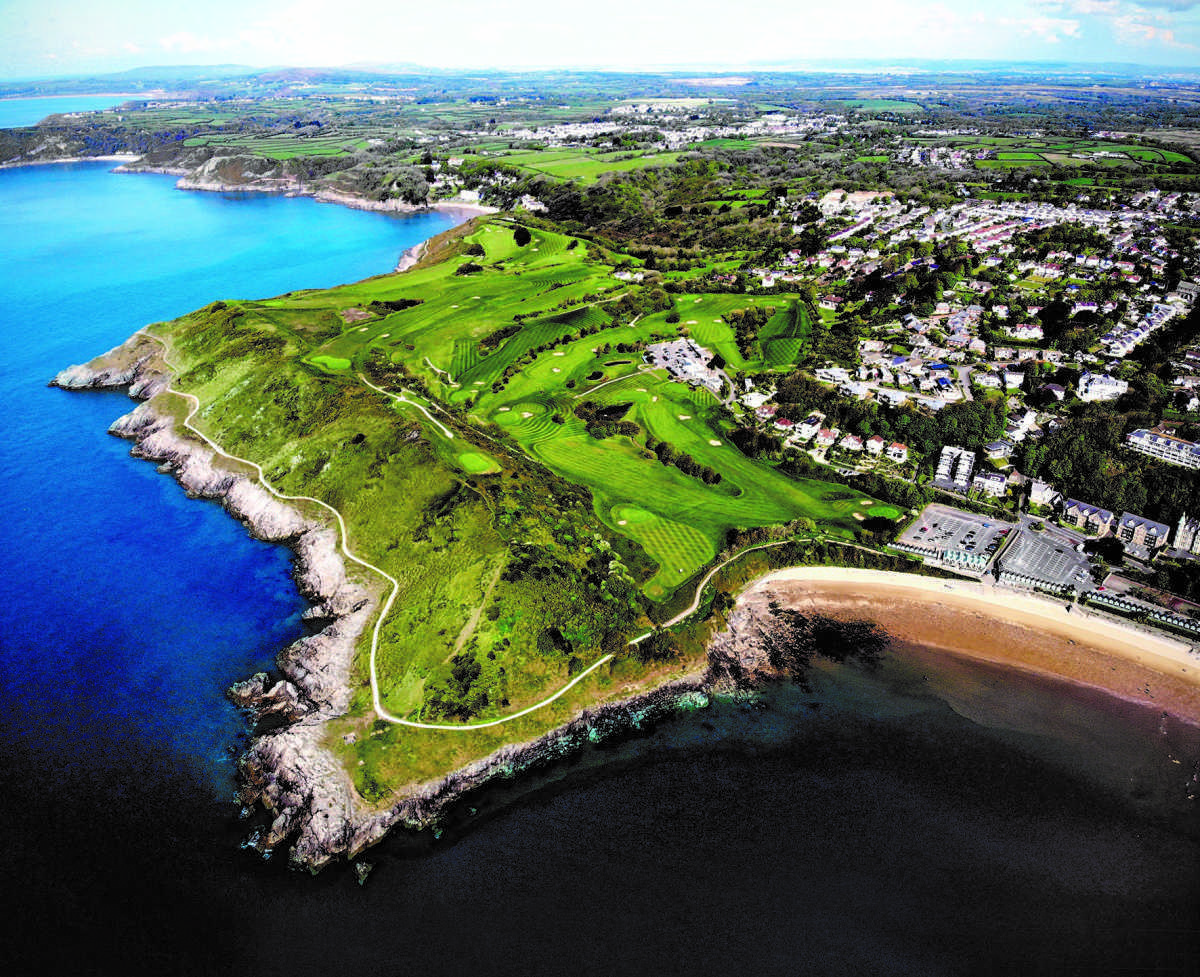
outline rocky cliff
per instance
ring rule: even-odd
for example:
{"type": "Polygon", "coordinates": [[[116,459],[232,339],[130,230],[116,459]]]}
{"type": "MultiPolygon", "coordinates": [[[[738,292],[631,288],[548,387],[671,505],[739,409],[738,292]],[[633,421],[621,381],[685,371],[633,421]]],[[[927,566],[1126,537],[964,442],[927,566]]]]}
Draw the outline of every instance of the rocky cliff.
{"type": "Polygon", "coordinates": [[[292,865],[316,871],[338,857],[352,858],[396,827],[421,828],[435,824],[452,804],[496,778],[508,777],[570,755],[585,744],[639,728],[683,706],[706,703],[706,678],[677,682],[626,702],[598,707],[533,742],[506,747],[440,779],[411,790],[384,809],[362,802],[335,756],[324,747],[327,723],[348,709],[354,653],[377,608],[376,596],[347,578],[335,531],[314,521],[271,494],[251,477],[226,465],[208,445],[186,432],[157,398],[169,389],[171,377],[157,341],[140,333],[121,346],[83,366],[71,366],[51,382],[66,389],[122,388],[145,401],[112,424],[111,433],[134,441],[133,454],[157,462],[193,496],[217,500],[259,539],[288,545],[294,551],[296,584],[312,605],[305,618],[321,629],[283,649],[276,658],[281,676],[276,682],[262,672],[231,688],[231,697],[262,720],[282,724],[257,736],[240,762],[241,800],[248,806],[261,805],[273,819],[250,839],[250,845],[266,854],[289,842],[292,865]]]}

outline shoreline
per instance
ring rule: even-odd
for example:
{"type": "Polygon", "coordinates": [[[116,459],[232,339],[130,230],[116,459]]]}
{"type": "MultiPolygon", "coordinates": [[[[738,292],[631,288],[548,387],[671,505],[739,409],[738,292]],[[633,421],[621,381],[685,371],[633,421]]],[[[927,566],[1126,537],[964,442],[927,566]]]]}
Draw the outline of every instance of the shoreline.
{"type": "Polygon", "coordinates": [[[107,92],[28,95],[0,96],[0,101],[33,101],[51,99],[74,98],[119,98],[145,100],[162,97],[168,93],[164,90],[156,90],[152,92],[107,92]]]}
{"type": "MultiPolygon", "coordinates": [[[[61,165],[91,162],[113,162],[124,165],[142,158],[135,154],[117,154],[81,157],[66,157],[51,159],[0,163],[0,169],[12,169],[48,165],[61,165]]],[[[112,171],[117,172],[120,166],[112,171]]]]}
{"type": "Polygon", "coordinates": [[[182,190],[222,193],[259,193],[306,198],[359,210],[402,215],[410,215],[440,212],[457,218],[460,225],[475,217],[501,213],[499,208],[471,201],[440,199],[421,204],[413,204],[399,200],[374,201],[327,187],[311,189],[292,180],[271,179],[258,183],[253,182],[234,184],[193,179],[194,171],[183,167],[171,166],[137,165],[144,157],[138,154],[117,153],[94,156],[78,156],[47,159],[11,161],[0,163],[0,170],[47,165],[60,165],[88,162],[112,162],[118,164],[111,172],[121,174],[157,174],[177,177],[176,188],[182,190]]]}
{"type": "MultiPolygon", "coordinates": [[[[52,383],[67,389],[124,389],[142,404],[113,423],[110,432],[135,442],[132,454],[157,462],[193,495],[217,500],[258,538],[290,546],[295,555],[295,578],[302,595],[314,604],[303,616],[321,628],[278,652],[279,681],[260,673],[234,686],[229,695],[259,721],[270,718],[284,725],[255,735],[238,765],[241,801],[246,808],[267,811],[271,824],[254,832],[245,844],[265,856],[287,844],[291,866],[315,873],[337,858],[353,860],[396,828],[413,831],[435,828],[465,797],[497,780],[511,778],[562,759],[589,744],[669,717],[683,708],[703,708],[714,695],[738,694],[780,676],[768,663],[763,640],[767,602],[792,587],[791,603],[815,602],[822,613],[869,617],[882,601],[900,594],[925,621],[934,607],[948,605],[953,634],[962,639],[964,613],[987,613],[1010,627],[1030,626],[1088,637],[1080,652],[1093,657],[1095,644],[1124,642],[1124,656],[1156,676],[1180,669],[1196,696],[1193,708],[1170,708],[1200,726],[1200,666],[1185,644],[1163,638],[1147,652],[1138,632],[1109,622],[1070,617],[1053,603],[1015,594],[985,594],[982,585],[880,571],[802,566],[773,571],[751,583],[739,596],[726,630],[712,636],[705,661],[691,674],[621,700],[584,708],[570,720],[528,741],[504,745],[462,767],[422,783],[407,785],[380,807],[359,797],[339,760],[325,744],[329,722],[347,713],[352,695],[351,676],[361,640],[379,606],[378,594],[347,578],[336,530],[273,497],[250,475],[219,464],[217,450],[180,430],[180,419],[155,398],[167,393],[172,378],[157,341],[141,333],[86,366],[65,369],[52,383]]],[[[1140,701],[1100,675],[1030,663],[1011,653],[977,653],[957,639],[944,644],[922,635],[896,635],[920,645],[987,660],[1009,669],[1027,668],[1097,688],[1108,695],[1140,701]]]]}
{"type": "Polygon", "coordinates": [[[742,595],[750,601],[770,591],[793,607],[873,620],[900,641],[1084,685],[1123,700],[1164,709],[1189,724],[1200,726],[1200,657],[1187,641],[1147,631],[1076,606],[1068,613],[1064,602],[994,589],[969,581],[949,581],[886,571],[829,567],[798,567],[774,571],[755,581],[742,595]]]}
{"type": "Polygon", "coordinates": [[[267,828],[255,830],[244,845],[266,856],[287,843],[292,867],[315,873],[339,856],[351,861],[396,828],[418,831],[437,827],[444,815],[468,793],[562,758],[603,736],[629,731],[666,716],[685,705],[706,706],[709,686],[706,675],[698,672],[619,701],[583,709],[570,720],[528,741],[500,746],[488,754],[432,780],[405,786],[382,808],[360,798],[337,758],[325,745],[327,723],[347,713],[353,692],[351,676],[360,641],[379,605],[378,595],[347,579],[338,532],[272,496],[251,476],[223,465],[213,447],[180,430],[180,419],[155,401],[160,396],[170,397],[171,374],[158,341],[141,332],[88,364],[63,369],[50,383],[66,390],[124,390],[141,404],[112,423],[109,433],[133,441],[132,455],[157,463],[160,471],[175,478],[193,496],[217,501],[259,539],[288,546],[295,555],[294,578],[303,597],[312,603],[303,618],[321,628],[279,651],[275,660],[282,677],[272,684],[269,675],[259,672],[229,689],[230,699],[253,714],[255,727],[265,718],[283,722],[282,727],[255,734],[238,764],[240,800],[247,811],[260,806],[272,820],[267,828]]]}
{"type": "MultiPolygon", "coordinates": [[[[143,403],[114,422],[109,431],[134,442],[133,454],[158,463],[194,496],[215,499],[260,539],[289,546],[295,554],[295,580],[302,595],[313,603],[304,618],[321,628],[282,649],[275,660],[282,676],[274,685],[262,671],[229,689],[231,698],[260,721],[273,718],[284,725],[255,735],[239,762],[240,800],[247,810],[263,809],[271,824],[252,833],[245,844],[265,856],[288,844],[290,865],[315,873],[339,857],[352,861],[395,829],[434,829],[471,792],[560,760],[588,744],[667,718],[681,709],[706,707],[713,695],[737,694],[780,676],[768,663],[763,640],[767,601],[788,587],[798,587],[801,600],[824,594],[818,609],[836,616],[839,594],[852,617],[872,617],[871,607],[889,594],[901,593],[927,619],[932,605],[952,605],[954,634],[961,637],[963,612],[990,611],[999,622],[1011,624],[1014,608],[1040,625],[1050,622],[1078,637],[1080,626],[1131,646],[1143,636],[1113,623],[1070,618],[1054,604],[1014,594],[984,594],[981,585],[884,571],[820,567],[777,569],[745,587],[724,631],[712,637],[705,660],[689,675],[620,700],[582,709],[574,718],[526,742],[508,744],[425,783],[406,785],[382,807],[364,801],[325,740],[329,722],[347,713],[353,692],[350,680],[361,640],[378,608],[378,594],[347,578],[336,530],[271,496],[255,478],[217,463],[217,450],[180,430],[180,419],[155,398],[167,395],[172,376],[156,339],[139,334],[85,366],[70,367],[52,381],[66,389],[123,389],[143,403]]],[[[1128,656],[1148,655],[1151,665],[1188,671],[1189,687],[1197,693],[1194,709],[1171,709],[1200,726],[1200,668],[1182,643],[1163,638],[1152,653],[1126,650],[1128,656]]],[[[1012,670],[1030,666],[1016,654],[975,655],[958,640],[945,645],[917,634],[913,643],[988,660],[1012,670]]],[[[1042,666],[1036,670],[1130,699],[1114,683],[1042,666]]]]}

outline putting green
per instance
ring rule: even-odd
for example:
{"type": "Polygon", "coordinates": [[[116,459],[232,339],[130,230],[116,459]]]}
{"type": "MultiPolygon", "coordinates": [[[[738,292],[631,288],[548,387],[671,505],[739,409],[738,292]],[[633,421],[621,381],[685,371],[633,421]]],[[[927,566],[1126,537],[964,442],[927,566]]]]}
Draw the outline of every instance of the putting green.
{"type": "Polygon", "coordinates": [[[310,362],[318,366],[331,370],[348,370],[351,366],[351,360],[345,358],[328,355],[316,355],[309,358],[310,362]]]}
{"type": "Polygon", "coordinates": [[[458,455],[458,461],[461,467],[469,474],[490,474],[499,471],[499,466],[491,459],[485,455],[474,452],[463,452],[458,455]]]}

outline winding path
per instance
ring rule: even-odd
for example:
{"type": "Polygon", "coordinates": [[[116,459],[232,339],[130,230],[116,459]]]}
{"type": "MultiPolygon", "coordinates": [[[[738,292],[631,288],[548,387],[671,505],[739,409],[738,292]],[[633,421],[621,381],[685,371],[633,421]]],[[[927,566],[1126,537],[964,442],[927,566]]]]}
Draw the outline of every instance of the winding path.
{"type": "MultiPolygon", "coordinates": [[[[698,610],[703,592],[705,587],[718,572],[726,566],[748,553],[778,546],[793,542],[793,540],[787,539],[757,545],[740,551],[711,569],[701,580],[697,586],[693,600],[689,607],[661,625],[659,629],[671,627],[681,622],[698,610]]],[[[636,645],[651,635],[653,631],[645,633],[630,641],[629,645],[636,645]]]]}
{"type": "MultiPolygon", "coordinates": [[[[374,709],[379,718],[391,723],[412,728],[462,732],[502,725],[534,712],[555,701],[612,658],[611,653],[604,656],[552,695],[518,712],[491,721],[469,724],[432,724],[403,719],[388,712],[382,704],[377,677],[377,653],[381,628],[399,593],[399,582],[384,570],[355,555],[348,547],[348,529],[340,511],[319,498],[284,494],[273,486],[258,463],[229,453],[190,422],[201,407],[197,396],[168,385],[166,392],[182,397],[190,404],[190,409],[183,422],[184,427],[198,437],[221,457],[253,469],[263,487],[280,500],[315,504],[332,514],[339,527],[341,553],[351,562],[377,574],[389,583],[390,589],[380,609],[371,635],[369,671],[374,709]]],[[[376,387],[360,375],[366,385],[390,398],[416,407],[450,439],[455,435],[434,418],[423,406],[376,387]]],[[[159,343],[164,348],[163,363],[174,373],[179,372],[166,358],[167,342],[141,328],[138,333],[159,343]]]]}
{"type": "MultiPolygon", "coordinates": [[[[374,710],[379,718],[391,723],[411,728],[452,732],[465,732],[503,725],[540,710],[561,697],[614,657],[611,653],[603,656],[554,693],[526,708],[503,717],[478,723],[450,724],[427,723],[404,719],[388,712],[382,703],[377,676],[377,655],[380,631],[399,593],[399,582],[384,570],[354,554],[348,547],[348,528],[340,511],[323,500],[309,496],[287,495],[273,486],[258,463],[229,453],[190,422],[202,406],[196,396],[168,385],[165,391],[187,400],[190,407],[182,426],[199,438],[221,457],[250,468],[256,473],[260,483],[270,494],[283,501],[311,503],[329,512],[336,519],[340,535],[340,550],[347,560],[376,574],[389,583],[389,590],[381,606],[372,630],[369,657],[369,673],[374,710]]],[[[710,570],[698,583],[691,605],[659,627],[666,628],[679,623],[698,610],[704,588],[721,569],[748,553],[787,544],[793,540],[778,540],[741,550],[710,570]]],[[[359,378],[365,385],[391,399],[415,407],[450,440],[455,434],[435,419],[423,405],[377,387],[360,374],[359,378]]],[[[179,372],[167,359],[168,344],[161,338],[141,329],[138,333],[163,346],[163,364],[174,373],[179,372]]],[[[628,642],[636,646],[654,632],[649,631],[628,642]]]]}
{"type": "Polygon", "coordinates": [[[407,399],[403,394],[396,394],[379,387],[367,380],[363,374],[359,373],[358,378],[365,385],[371,389],[399,403],[415,407],[449,440],[453,440],[455,435],[452,431],[434,417],[426,407],[415,401],[407,399]]]}

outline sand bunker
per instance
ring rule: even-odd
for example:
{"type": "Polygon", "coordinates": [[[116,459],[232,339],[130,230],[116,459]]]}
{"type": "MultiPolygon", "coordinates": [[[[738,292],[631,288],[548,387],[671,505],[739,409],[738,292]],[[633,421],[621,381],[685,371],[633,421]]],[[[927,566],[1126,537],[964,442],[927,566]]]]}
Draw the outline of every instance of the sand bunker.
{"type": "Polygon", "coordinates": [[[708,443],[712,446],[721,446],[722,442],[719,440],[714,439],[710,439],[708,443]]]}

